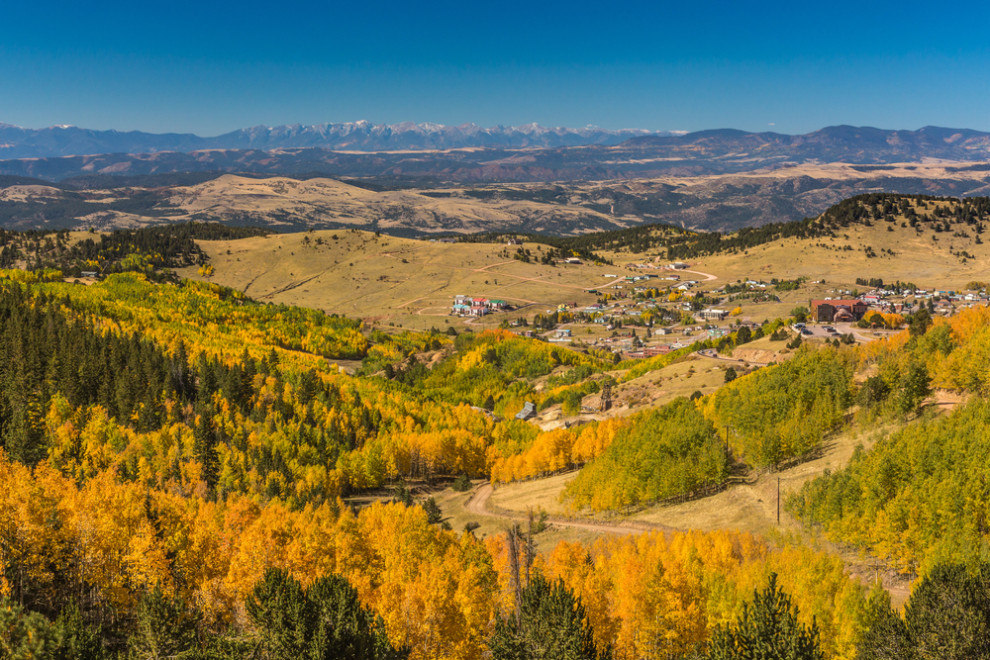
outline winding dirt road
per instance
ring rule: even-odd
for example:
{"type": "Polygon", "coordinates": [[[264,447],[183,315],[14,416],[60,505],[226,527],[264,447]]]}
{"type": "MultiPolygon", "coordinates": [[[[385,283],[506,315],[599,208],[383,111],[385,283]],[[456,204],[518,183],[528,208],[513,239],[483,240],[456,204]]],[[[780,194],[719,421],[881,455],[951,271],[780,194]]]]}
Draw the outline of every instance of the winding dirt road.
{"type": "MultiPolygon", "coordinates": [[[[572,520],[560,517],[550,516],[546,521],[555,526],[586,530],[600,533],[625,535],[642,533],[650,530],[669,531],[675,531],[674,528],[658,524],[642,522],[630,523],[610,523],[572,520]]],[[[476,515],[494,517],[514,522],[524,522],[528,520],[528,515],[506,510],[494,510],[489,507],[489,500],[493,492],[493,485],[485,483],[477,489],[465,506],[466,510],[476,515]]]]}
{"type": "MultiPolygon", "coordinates": [[[[777,479],[781,479],[787,493],[824,470],[847,463],[857,439],[849,438],[841,443],[829,443],[822,457],[773,473],[751,475],[736,482],[715,495],[672,506],[664,510],[673,525],[641,520],[617,522],[606,522],[583,519],[579,520],[550,516],[545,520],[556,527],[579,529],[601,534],[628,535],[651,531],[674,532],[695,529],[739,529],[740,519],[756,517],[765,520],[767,529],[781,527],[792,532],[799,532],[804,527],[786,511],[782,511],[780,523],[775,524],[777,479]],[[698,525],[699,517],[704,519],[704,524],[698,525]]],[[[844,547],[830,542],[815,532],[814,537],[819,546],[841,559],[849,575],[866,585],[879,578],[897,606],[903,605],[910,593],[913,577],[900,573],[874,557],[861,554],[857,549],[844,547]]],[[[464,508],[471,514],[524,524],[528,519],[528,513],[491,506],[489,501],[495,489],[486,482],[475,490],[464,508]]]]}

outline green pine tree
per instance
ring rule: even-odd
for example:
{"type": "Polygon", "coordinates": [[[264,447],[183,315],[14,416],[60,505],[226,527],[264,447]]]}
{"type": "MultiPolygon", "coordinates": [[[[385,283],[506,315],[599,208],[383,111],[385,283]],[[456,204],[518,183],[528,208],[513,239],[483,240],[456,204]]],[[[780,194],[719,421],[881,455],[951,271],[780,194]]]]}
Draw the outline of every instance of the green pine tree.
{"type": "Polygon", "coordinates": [[[356,590],[342,577],[334,575],[317,579],[307,590],[284,570],[269,568],[246,603],[247,611],[259,632],[262,657],[273,660],[338,660],[403,660],[409,655],[407,650],[393,648],[384,633],[382,621],[360,605],[356,590]]]}
{"type": "Polygon", "coordinates": [[[709,649],[708,660],[824,660],[824,655],[819,645],[819,636],[817,626],[813,621],[811,627],[806,627],[797,621],[798,609],[791,604],[790,596],[778,588],[776,574],[771,573],[767,588],[762,592],[755,592],[753,602],[745,605],[741,615],[735,624],[715,629],[709,649]]]}
{"type": "Polygon", "coordinates": [[[561,580],[551,583],[536,575],[522,591],[519,611],[513,616],[497,620],[490,647],[493,660],[605,660],[611,656],[610,652],[599,653],[596,649],[593,633],[580,600],[574,596],[561,580]]]}
{"type": "Polygon", "coordinates": [[[962,565],[937,565],[922,581],[914,591],[905,609],[905,620],[910,642],[919,658],[938,658],[942,660],[958,660],[990,657],[990,565],[984,565],[979,573],[973,575],[962,565]]]}
{"type": "Polygon", "coordinates": [[[0,658],[12,660],[32,660],[46,657],[53,651],[55,644],[54,636],[49,621],[40,614],[26,610],[12,600],[0,596],[0,658]]]}
{"type": "Polygon", "coordinates": [[[149,660],[161,660],[184,657],[195,650],[197,643],[197,633],[198,615],[190,610],[180,598],[172,598],[158,587],[142,595],[135,610],[135,628],[129,640],[129,646],[132,656],[149,660]]]}

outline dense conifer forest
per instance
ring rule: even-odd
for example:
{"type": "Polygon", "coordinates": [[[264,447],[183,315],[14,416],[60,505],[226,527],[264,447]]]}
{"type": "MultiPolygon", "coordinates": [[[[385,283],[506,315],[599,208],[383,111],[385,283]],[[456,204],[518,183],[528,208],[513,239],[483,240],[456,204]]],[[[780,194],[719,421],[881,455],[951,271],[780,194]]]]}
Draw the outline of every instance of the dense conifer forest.
{"type": "Polygon", "coordinates": [[[160,270],[207,263],[207,256],[197,244],[196,240],[227,240],[267,234],[267,230],[226,226],[215,223],[186,222],[163,226],[154,226],[131,230],[118,230],[108,233],[56,231],[13,231],[0,229],[0,268],[8,268],[18,265],[31,270],[58,269],[68,276],[79,277],[84,271],[103,275],[117,272],[140,271],[151,277],[162,276],[160,270]]]}

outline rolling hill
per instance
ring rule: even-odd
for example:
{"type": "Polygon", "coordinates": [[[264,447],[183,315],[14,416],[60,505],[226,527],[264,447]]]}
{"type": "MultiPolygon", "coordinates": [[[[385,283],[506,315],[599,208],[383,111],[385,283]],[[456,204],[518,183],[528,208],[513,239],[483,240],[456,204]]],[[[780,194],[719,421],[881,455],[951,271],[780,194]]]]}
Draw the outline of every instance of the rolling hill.
{"type": "MultiPolygon", "coordinates": [[[[870,194],[849,199],[808,220],[715,236],[660,226],[509,244],[493,234],[458,243],[402,238],[351,229],[273,234],[200,222],[107,234],[0,231],[0,272],[0,413],[1,516],[5,525],[0,607],[22,639],[38,640],[64,655],[133,655],[148,620],[160,631],[177,620],[187,633],[183,648],[209,644],[234,658],[250,655],[287,608],[307,612],[332,575],[339,593],[415,658],[476,659],[495,647],[491,633],[529,562],[590,605],[587,620],[620,657],[662,658],[701,647],[775,574],[807,621],[821,622],[822,658],[855,658],[862,640],[882,635],[911,591],[907,626],[933,584],[948,595],[977,593],[964,606],[985,613],[986,591],[970,590],[964,570],[986,571],[987,359],[990,336],[986,301],[990,199],[870,194]],[[870,328],[848,324],[791,326],[792,308],[866,278],[972,291],[973,297],[893,293],[881,305],[904,304],[870,328]],[[475,320],[448,315],[451,294],[498,296],[519,307],[475,320]],[[692,251],[687,268],[662,269],[674,248],[692,251]],[[725,305],[727,318],[695,320],[709,305],[725,305]],[[568,244],[612,261],[568,258],[568,244]],[[85,264],[103,276],[63,273],[85,264]],[[646,650],[636,641],[653,625],[646,650]],[[180,268],[184,281],[160,269],[180,268]],[[520,315],[531,325],[509,329],[520,315]]],[[[378,198],[336,182],[312,180],[290,191],[297,199],[318,193],[357,206],[378,198]]],[[[170,208],[209,209],[216,189],[200,183],[169,198],[170,208]]],[[[56,195],[63,190],[21,181],[22,198],[56,195]]],[[[262,194],[248,181],[223,182],[243,198],[262,194]]]]}
{"type": "Polygon", "coordinates": [[[104,175],[52,183],[41,179],[8,176],[0,178],[0,227],[26,229],[89,228],[108,229],[193,220],[268,227],[284,231],[353,227],[409,236],[490,231],[514,231],[567,236],[660,222],[690,229],[728,231],[815,216],[841,200],[862,193],[889,192],[957,196],[985,195],[990,187],[990,170],[979,164],[906,164],[864,166],[847,164],[805,165],[734,174],[540,183],[509,183],[478,185],[400,182],[394,178],[269,177],[203,173],[116,177],[104,175]]]}
{"type": "MultiPolygon", "coordinates": [[[[781,302],[741,303],[744,315],[754,319],[774,318],[811,299],[834,295],[836,290],[860,288],[856,280],[882,279],[887,282],[911,282],[922,288],[962,290],[971,282],[990,282],[990,244],[980,237],[990,224],[990,199],[957,200],[890,195],[869,195],[847,200],[812,220],[725,235],[681,232],[663,228],[642,228],[562,240],[533,237],[521,246],[506,246],[504,237],[490,236],[479,242],[450,243],[384,236],[358,231],[326,231],[199,242],[214,268],[211,280],[265,301],[306,306],[368,319],[376,324],[423,328],[465,321],[448,316],[453,295],[464,294],[505,299],[521,308],[510,317],[532,316],[562,304],[590,305],[604,292],[627,292],[611,288],[625,283],[605,275],[635,276],[659,273],[637,266],[644,263],[668,263],[671,250],[690,248],[689,269],[711,278],[699,286],[706,292],[748,278],[765,281],[806,279],[807,283],[795,292],[778,293],[781,302]],[[538,256],[552,247],[591,250],[615,265],[525,263],[515,258],[517,249],[525,249],[538,256]],[[655,233],[656,241],[642,240],[642,233],[655,233]]],[[[467,321],[475,327],[496,326],[505,315],[467,321]]],[[[664,289],[677,283],[654,279],[648,285],[664,289]]],[[[179,273],[200,279],[191,266],[179,273]]]]}

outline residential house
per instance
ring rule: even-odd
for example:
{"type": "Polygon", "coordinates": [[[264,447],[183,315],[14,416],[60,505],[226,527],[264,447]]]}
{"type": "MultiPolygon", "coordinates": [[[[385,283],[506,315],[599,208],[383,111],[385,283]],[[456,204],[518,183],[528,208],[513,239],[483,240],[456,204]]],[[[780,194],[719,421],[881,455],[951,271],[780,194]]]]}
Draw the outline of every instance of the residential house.
{"type": "Polygon", "coordinates": [[[812,316],[816,321],[825,322],[859,321],[868,310],[868,306],[864,301],[853,299],[836,299],[834,300],[811,300],[812,316]]]}
{"type": "Polygon", "coordinates": [[[729,316],[730,312],[727,310],[713,308],[705,309],[696,314],[705,320],[724,320],[729,316]]]}

